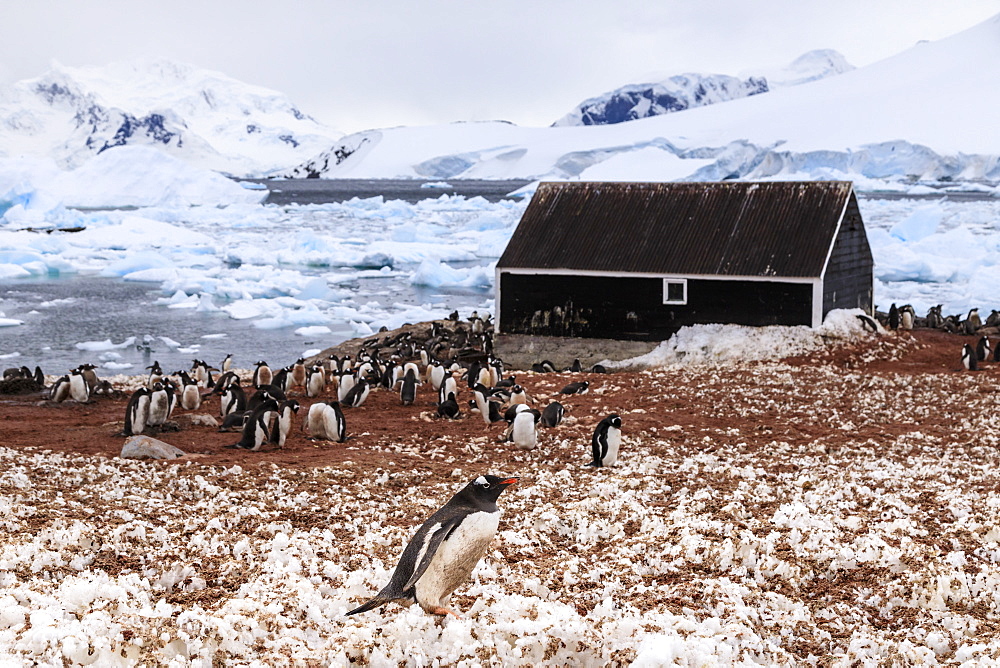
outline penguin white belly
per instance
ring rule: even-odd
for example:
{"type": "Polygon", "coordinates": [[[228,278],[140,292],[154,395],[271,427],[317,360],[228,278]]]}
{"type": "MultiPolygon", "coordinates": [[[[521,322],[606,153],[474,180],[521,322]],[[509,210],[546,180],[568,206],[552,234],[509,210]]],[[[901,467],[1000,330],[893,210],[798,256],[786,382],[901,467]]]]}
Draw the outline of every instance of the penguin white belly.
{"type": "Polygon", "coordinates": [[[607,453],[602,459],[603,466],[612,466],[617,461],[621,440],[621,430],[610,426],[607,433],[607,440],[608,448],[607,453]]]}
{"type": "Polygon", "coordinates": [[[310,437],[323,439],[327,438],[326,430],[325,411],[326,405],[322,403],[316,403],[311,406],[307,415],[307,432],[310,437]]]}
{"type": "Polygon", "coordinates": [[[276,429],[278,430],[278,439],[277,443],[278,447],[284,447],[287,436],[291,428],[292,414],[291,410],[287,410],[279,414],[276,425],[276,429]]]}
{"type": "Polygon", "coordinates": [[[168,398],[165,392],[154,392],[151,397],[148,413],[147,424],[151,426],[159,426],[166,422],[169,408],[168,398]]]}
{"type": "Polygon", "coordinates": [[[343,402],[347,394],[354,386],[356,382],[355,378],[351,375],[343,375],[341,378],[338,388],[338,400],[343,402]]]}
{"type": "Polygon", "coordinates": [[[437,608],[446,606],[451,595],[459,585],[469,580],[472,572],[487,550],[498,529],[501,512],[476,512],[468,515],[450,537],[442,542],[424,573],[414,585],[416,602],[425,610],[430,611],[437,608]]]}
{"type": "Polygon", "coordinates": [[[181,405],[186,410],[196,410],[200,407],[201,399],[200,392],[197,385],[186,385],[183,391],[181,399],[181,405]]]}
{"type": "Polygon", "coordinates": [[[79,374],[70,375],[70,384],[69,382],[70,395],[73,400],[77,402],[84,403],[89,399],[89,389],[83,376],[79,374]]]}
{"type": "Polygon", "coordinates": [[[517,415],[513,421],[511,438],[517,448],[523,450],[529,450],[535,448],[537,441],[537,434],[533,415],[529,412],[524,412],[517,415]]]}

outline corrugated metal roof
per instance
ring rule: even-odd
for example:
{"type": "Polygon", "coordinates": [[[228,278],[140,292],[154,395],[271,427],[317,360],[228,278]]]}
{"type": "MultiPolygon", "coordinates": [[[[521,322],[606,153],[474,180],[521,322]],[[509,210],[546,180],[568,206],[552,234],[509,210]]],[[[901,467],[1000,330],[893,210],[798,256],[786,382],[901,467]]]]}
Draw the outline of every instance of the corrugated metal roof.
{"type": "Polygon", "coordinates": [[[695,275],[819,277],[832,244],[839,220],[852,193],[851,182],[571,183],[541,183],[498,263],[498,268],[554,269],[695,275]]]}

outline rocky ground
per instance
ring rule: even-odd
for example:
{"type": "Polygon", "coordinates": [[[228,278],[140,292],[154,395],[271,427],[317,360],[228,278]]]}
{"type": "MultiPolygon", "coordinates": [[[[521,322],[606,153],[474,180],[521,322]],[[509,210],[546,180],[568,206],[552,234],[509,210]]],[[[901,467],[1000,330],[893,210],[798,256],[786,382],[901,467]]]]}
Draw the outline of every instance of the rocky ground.
{"type": "MultiPolygon", "coordinates": [[[[568,381],[591,380],[589,394],[564,398],[570,417],[561,427],[543,431],[539,449],[524,454],[498,441],[501,426],[488,427],[475,415],[454,422],[436,419],[429,390],[406,408],[392,392],[374,392],[362,408],[345,410],[350,440],[345,444],[313,442],[297,431],[284,449],[252,452],[227,449],[239,436],[193,425],[161,436],[193,456],[170,462],[136,462],[117,459],[126,397],[53,405],[33,397],[2,397],[0,412],[0,663],[130,665],[134,663],[302,665],[667,664],[702,665],[760,662],[786,665],[921,664],[1000,661],[1000,511],[996,420],[1000,363],[974,373],[960,370],[961,337],[919,330],[828,348],[807,357],[724,366],[695,366],[606,374],[516,374],[541,409],[568,381]],[[501,497],[501,531],[473,578],[453,599],[465,617],[445,620],[393,605],[348,619],[342,615],[383,586],[412,530],[463,484],[482,473],[520,476],[520,483],[501,497]],[[610,411],[622,414],[624,438],[621,465],[601,470],[585,469],[593,426],[610,411]]],[[[217,400],[198,412],[216,413],[217,400]]]]}

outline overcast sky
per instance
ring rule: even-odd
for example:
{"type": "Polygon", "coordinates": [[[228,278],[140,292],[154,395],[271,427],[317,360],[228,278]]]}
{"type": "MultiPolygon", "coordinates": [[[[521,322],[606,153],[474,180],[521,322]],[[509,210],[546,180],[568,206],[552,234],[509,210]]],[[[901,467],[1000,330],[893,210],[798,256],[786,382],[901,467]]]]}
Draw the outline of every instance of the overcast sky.
{"type": "Polygon", "coordinates": [[[682,72],[745,73],[748,69],[782,67],[806,51],[822,48],[838,49],[856,67],[896,54],[919,41],[940,39],[1000,14],[1000,0],[454,0],[315,0],[280,2],[251,0],[188,0],[149,2],[141,0],[21,0],[8,3],[0,27],[0,84],[41,75],[53,59],[68,66],[91,66],[144,57],[166,57],[217,71],[286,93],[302,110],[345,133],[375,127],[499,119],[526,125],[549,125],[582,100],[629,83],[645,82],[682,72]]]}

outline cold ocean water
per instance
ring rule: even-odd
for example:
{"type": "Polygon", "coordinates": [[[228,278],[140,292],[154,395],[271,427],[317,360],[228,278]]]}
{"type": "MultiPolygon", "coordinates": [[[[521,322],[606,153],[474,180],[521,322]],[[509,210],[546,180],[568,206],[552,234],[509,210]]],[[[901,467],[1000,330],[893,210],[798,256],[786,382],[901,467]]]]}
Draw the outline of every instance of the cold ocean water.
{"type": "MultiPolygon", "coordinates": [[[[0,367],[40,365],[46,374],[61,374],[84,361],[99,365],[101,375],[144,373],[144,368],[157,360],[166,372],[189,368],[196,357],[217,366],[228,353],[233,353],[235,367],[249,368],[261,358],[272,365],[286,366],[306,352],[322,349],[381,327],[378,318],[360,326],[346,318],[332,318],[321,327],[296,325],[261,327],[261,318],[237,319],[224,312],[168,307],[169,295],[157,280],[148,282],[70,273],[54,278],[0,279],[0,318],[20,320],[22,325],[0,327],[0,367]]],[[[413,203],[447,194],[496,202],[527,182],[519,181],[459,183],[398,181],[307,181],[278,181],[266,184],[273,190],[267,204],[287,207],[288,215],[295,217],[298,206],[376,197],[413,203]]],[[[412,305],[416,314],[430,313],[443,315],[457,309],[463,316],[491,306],[492,287],[430,287],[414,284],[410,277],[418,263],[397,265],[383,277],[377,271],[357,269],[355,278],[340,279],[336,286],[355,307],[378,313],[380,305],[400,311],[401,306],[412,305]]],[[[304,266],[295,269],[305,276],[352,273],[352,269],[304,266]]],[[[483,262],[449,262],[449,267],[468,268],[483,262]]],[[[389,223],[403,228],[421,221],[389,223]]],[[[303,228],[312,225],[308,214],[302,217],[303,228]]],[[[389,327],[402,323],[386,322],[389,327]]]]}

